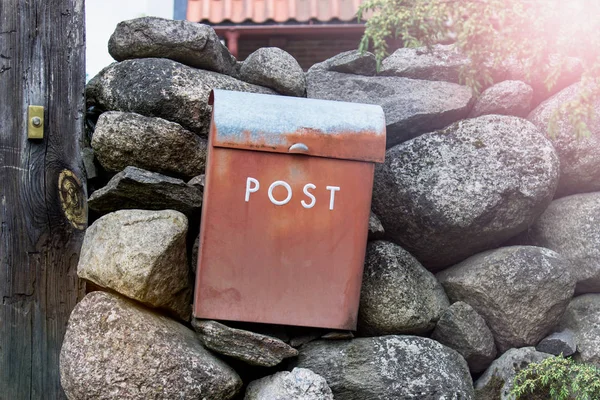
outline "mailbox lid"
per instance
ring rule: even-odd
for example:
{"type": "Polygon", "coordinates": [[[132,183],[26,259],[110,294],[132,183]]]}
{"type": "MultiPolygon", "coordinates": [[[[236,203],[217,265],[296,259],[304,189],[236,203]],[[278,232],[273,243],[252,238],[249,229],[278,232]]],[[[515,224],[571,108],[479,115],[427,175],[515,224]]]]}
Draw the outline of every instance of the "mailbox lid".
{"type": "Polygon", "coordinates": [[[386,133],[384,113],[379,105],[364,104],[239,92],[214,89],[211,94],[209,102],[213,107],[211,134],[211,146],[280,153],[300,153],[312,156],[383,163],[386,149],[386,133]]]}

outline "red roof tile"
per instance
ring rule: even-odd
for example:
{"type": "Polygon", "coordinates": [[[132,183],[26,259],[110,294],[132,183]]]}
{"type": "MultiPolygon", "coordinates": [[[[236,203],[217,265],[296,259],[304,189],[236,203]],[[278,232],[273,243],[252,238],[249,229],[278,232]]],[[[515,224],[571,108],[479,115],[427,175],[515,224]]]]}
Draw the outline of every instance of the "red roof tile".
{"type": "Polygon", "coordinates": [[[316,20],[324,22],[332,20],[351,21],[356,19],[356,12],[362,0],[188,0],[187,20],[196,22],[203,21],[213,24],[228,22],[236,23],[247,22],[262,23],[267,21],[284,22],[291,20],[301,22],[316,20]]]}

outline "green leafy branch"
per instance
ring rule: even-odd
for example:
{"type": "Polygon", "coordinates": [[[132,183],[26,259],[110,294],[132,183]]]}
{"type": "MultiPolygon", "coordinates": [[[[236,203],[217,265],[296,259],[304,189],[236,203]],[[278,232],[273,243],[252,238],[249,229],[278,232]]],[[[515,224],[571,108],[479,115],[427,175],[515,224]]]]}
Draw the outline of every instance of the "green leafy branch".
{"type": "Polygon", "coordinates": [[[595,400],[600,399],[600,369],[592,365],[577,363],[571,359],[559,356],[548,358],[539,363],[531,363],[516,375],[511,392],[517,400],[549,399],[556,400],[565,400],[569,399],[582,400],[595,400]]]}
{"type": "Polygon", "coordinates": [[[469,62],[460,71],[461,82],[469,86],[477,94],[501,78],[501,72],[507,63],[517,63],[525,73],[525,80],[531,80],[533,75],[541,77],[548,90],[555,86],[563,73],[573,67],[573,59],[580,60],[583,71],[580,97],[564,106],[558,112],[567,116],[578,136],[589,136],[588,125],[594,113],[593,102],[598,100],[600,90],[600,0],[577,0],[573,1],[555,0],[367,0],[359,7],[358,18],[363,19],[368,16],[364,33],[359,46],[360,51],[372,50],[376,57],[379,70],[382,61],[388,54],[388,38],[400,39],[405,47],[431,46],[438,43],[454,43],[458,52],[468,58],[469,62]]]}

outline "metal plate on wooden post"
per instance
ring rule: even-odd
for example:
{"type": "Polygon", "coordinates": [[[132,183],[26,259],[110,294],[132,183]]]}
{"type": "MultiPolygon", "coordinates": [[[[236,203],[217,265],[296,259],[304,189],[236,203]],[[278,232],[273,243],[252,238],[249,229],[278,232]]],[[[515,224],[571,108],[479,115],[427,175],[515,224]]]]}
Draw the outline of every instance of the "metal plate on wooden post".
{"type": "Polygon", "coordinates": [[[44,135],[44,106],[29,106],[28,109],[28,139],[43,139],[44,135]]]}

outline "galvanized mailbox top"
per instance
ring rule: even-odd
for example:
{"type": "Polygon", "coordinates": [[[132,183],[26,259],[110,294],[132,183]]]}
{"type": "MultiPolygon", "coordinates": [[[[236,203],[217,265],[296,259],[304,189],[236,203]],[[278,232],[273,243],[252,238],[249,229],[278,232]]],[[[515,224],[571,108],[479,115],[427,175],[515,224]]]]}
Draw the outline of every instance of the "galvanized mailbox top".
{"type": "Polygon", "coordinates": [[[386,143],[386,132],[384,114],[381,106],[323,100],[247,93],[214,89],[208,102],[213,106],[212,124],[213,128],[212,146],[281,153],[301,153],[313,156],[375,162],[384,162],[386,143]]]}

